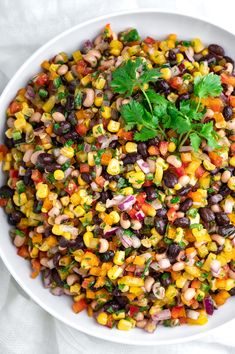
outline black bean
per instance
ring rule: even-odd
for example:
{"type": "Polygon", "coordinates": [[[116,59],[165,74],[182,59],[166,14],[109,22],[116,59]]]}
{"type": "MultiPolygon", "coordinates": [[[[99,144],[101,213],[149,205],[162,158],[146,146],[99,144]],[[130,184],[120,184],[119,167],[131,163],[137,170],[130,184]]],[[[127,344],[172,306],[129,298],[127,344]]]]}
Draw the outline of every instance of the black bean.
{"type": "Polygon", "coordinates": [[[222,212],[217,212],[219,213],[215,213],[216,222],[219,226],[228,225],[230,222],[230,220],[226,213],[222,212]]]}
{"type": "Polygon", "coordinates": [[[221,253],[223,250],[224,246],[223,245],[219,245],[218,244],[217,249],[214,253],[217,255],[221,253]]]}
{"type": "Polygon", "coordinates": [[[52,164],[48,164],[45,168],[45,171],[49,173],[51,173],[58,169],[61,169],[61,165],[56,163],[50,163],[52,164]]]}
{"type": "Polygon", "coordinates": [[[151,146],[155,146],[159,144],[159,140],[157,137],[155,138],[150,139],[146,142],[148,147],[151,146]]]}
{"type": "Polygon", "coordinates": [[[139,154],[135,153],[128,153],[130,154],[126,154],[126,156],[123,160],[123,164],[125,165],[129,164],[133,164],[140,158],[142,157],[139,154]]]}
{"type": "Polygon", "coordinates": [[[14,193],[14,189],[13,191],[9,186],[5,185],[1,187],[0,188],[0,198],[5,198],[3,199],[7,198],[6,199],[13,197],[14,193]]]}
{"type": "Polygon", "coordinates": [[[7,138],[9,137],[4,136],[4,144],[10,149],[14,147],[15,146],[14,141],[12,138],[7,138]]]}
{"type": "Polygon", "coordinates": [[[53,263],[55,267],[58,267],[59,265],[59,261],[61,257],[61,255],[58,251],[53,257],[53,263]]]}
{"type": "Polygon", "coordinates": [[[103,306],[103,310],[105,311],[110,310],[114,312],[118,311],[119,309],[120,311],[120,304],[114,301],[109,301],[103,306]]]}
{"type": "Polygon", "coordinates": [[[167,171],[164,173],[163,180],[165,184],[168,188],[172,188],[177,184],[178,180],[175,174],[171,172],[167,171]]]}
{"type": "Polygon", "coordinates": [[[33,211],[35,214],[39,214],[41,211],[41,210],[43,203],[42,201],[35,200],[34,203],[33,207],[33,211]]]}
{"type": "Polygon", "coordinates": [[[143,158],[147,158],[148,155],[147,150],[147,144],[143,142],[142,142],[138,143],[138,145],[137,149],[138,153],[140,153],[143,158]]]}
{"type": "Polygon", "coordinates": [[[23,214],[19,211],[15,211],[9,214],[8,215],[8,223],[11,225],[17,225],[20,221],[23,216],[23,214]]]}
{"type": "Polygon", "coordinates": [[[110,142],[109,147],[113,149],[115,149],[120,146],[120,142],[119,144],[118,140],[114,140],[110,142]]]}
{"type": "Polygon", "coordinates": [[[178,244],[174,243],[173,243],[168,246],[167,251],[166,253],[168,257],[172,260],[175,260],[179,254],[181,250],[180,246],[178,244]]]}
{"type": "Polygon", "coordinates": [[[221,169],[218,168],[213,169],[215,170],[210,171],[210,173],[212,176],[216,175],[219,171],[221,169]]]}
{"type": "Polygon", "coordinates": [[[228,184],[222,184],[222,185],[219,190],[219,194],[220,194],[224,197],[228,196],[231,192],[231,191],[227,185],[228,184]]]}
{"type": "Polygon", "coordinates": [[[63,121],[59,123],[55,123],[53,127],[53,131],[56,135],[61,136],[62,136],[70,131],[71,127],[71,124],[70,123],[66,121],[63,121]]]}
{"type": "Polygon", "coordinates": [[[225,53],[223,48],[220,46],[216,44],[212,44],[208,46],[208,48],[209,52],[218,56],[224,56],[225,53]]]}
{"type": "Polygon", "coordinates": [[[221,194],[217,194],[210,196],[208,199],[208,204],[211,205],[218,204],[223,198],[221,194]]]}
{"type": "Polygon", "coordinates": [[[229,224],[230,225],[221,226],[219,227],[218,232],[221,236],[226,237],[228,237],[234,234],[235,234],[235,227],[233,225],[229,224]]]}
{"type": "Polygon", "coordinates": [[[102,223],[102,219],[100,218],[99,217],[96,213],[93,217],[93,221],[94,225],[98,225],[102,223]]]}
{"type": "Polygon", "coordinates": [[[111,190],[106,190],[108,191],[101,191],[100,196],[100,200],[102,203],[106,203],[107,199],[111,199],[113,198],[113,194],[112,194],[111,190]]]}
{"type": "Polygon", "coordinates": [[[33,183],[34,183],[32,179],[31,180],[32,170],[30,169],[26,169],[25,176],[24,174],[23,179],[24,183],[26,186],[33,185],[33,183]]]}
{"type": "Polygon", "coordinates": [[[165,219],[163,219],[156,217],[154,221],[155,225],[155,227],[157,231],[160,235],[164,235],[166,231],[167,225],[167,223],[165,219]]]}
{"type": "Polygon", "coordinates": [[[188,194],[192,188],[192,186],[190,185],[188,185],[183,187],[177,191],[177,195],[182,196],[184,196],[188,194]]]}
{"type": "Polygon", "coordinates": [[[232,297],[233,296],[235,295],[235,287],[231,289],[230,288],[229,293],[232,297]]]}
{"type": "Polygon", "coordinates": [[[203,221],[208,222],[214,221],[215,219],[215,215],[213,211],[209,208],[208,207],[204,207],[199,209],[199,213],[203,221]]]}
{"type": "Polygon", "coordinates": [[[92,177],[89,173],[83,172],[82,174],[81,172],[81,177],[85,182],[89,184],[90,183],[92,182],[92,177]]]}
{"type": "Polygon", "coordinates": [[[119,304],[121,308],[125,308],[125,307],[129,302],[128,298],[125,296],[114,296],[114,301],[115,301],[119,304]]]}
{"type": "Polygon", "coordinates": [[[162,209],[158,209],[156,212],[156,216],[160,218],[167,218],[167,209],[165,208],[160,208],[162,209]]]}
{"type": "Polygon", "coordinates": [[[176,60],[176,55],[174,51],[173,50],[169,50],[168,54],[168,58],[170,62],[175,62],[176,60]]]}
{"type": "Polygon", "coordinates": [[[169,286],[172,282],[171,274],[169,273],[164,273],[160,278],[160,279],[162,286],[166,287],[165,288],[169,286]]]}
{"type": "Polygon", "coordinates": [[[193,203],[192,199],[190,198],[185,199],[180,205],[179,208],[180,211],[185,212],[187,211],[192,207],[193,203]]]}
{"type": "Polygon", "coordinates": [[[46,238],[49,237],[52,233],[52,227],[51,226],[47,226],[44,231],[43,233],[45,238],[46,236],[46,238]]]}
{"type": "Polygon", "coordinates": [[[74,99],[73,95],[68,95],[67,98],[65,106],[65,109],[69,112],[70,112],[75,109],[74,99]]]}
{"type": "Polygon", "coordinates": [[[114,256],[114,252],[110,250],[111,251],[109,251],[99,254],[99,256],[102,262],[107,262],[112,261],[112,260],[114,256]]]}
{"type": "Polygon", "coordinates": [[[63,286],[64,284],[60,277],[60,276],[57,270],[55,269],[56,268],[52,269],[51,273],[52,279],[58,286],[63,286]]]}
{"type": "Polygon", "coordinates": [[[228,121],[232,119],[233,115],[233,110],[231,106],[225,106],[223,109],[223,115],[225,120],[228,121]]]}
{"type": "Polygon", "coordinates": [[[37,164],[41,167],[45,168],[48,164],[50,164],[54,162],[54,158],[52,154],[46,153],[42,153],[38,156],[37,160],[37,164]]]}
{"type": "Polygon", "coordinates": [[[217,60],[215,56],[216,55],[214,55],[211,53],[208,54],[204,56],[200,59],[199,58],[199,62],[206,61],[207,61],[208,65],[215,64],[217,60]]]}
{"type": "Polygon", "coordinates": [[[160,93],[165,93],[170,88],[169,85],[166,80],[162,79],[161,80],[157,80],[154,86],[155,86],[156,91],[160,93]]]}
{"type": "Polygon", "coordinates": [[[147,200],[152,201],[156,199],[157,197],[157,192],[155,187],[151,186],[147,187],[146,186],[145,191],[147,196],[147,200]]]}
{"type": "Polygon", "coordinates": [[[75,80],[73,80],[68,83],[67,84],[68,90],[70,93],[74,93],[76,89],[79,85],[79,81],[75,80]]]}
{"type": "Polygon", "coordinates": [[[67,120],[70,124],[74,126],[78,124],[78,122],[76,116],[75,111],[73,111],[69,113],[67,119],[67,120]]]}
{"type": "Polygon", "coordinates": [[[175,223],[173,223],[175,227],[188,228],[190,224],[190,220],[186,217],[180,217],[182,218],[178,218],[173,222],[175,223]]]}
{"type": "Polygon", "coordinates": [[[176,104],[177,108],[181,107],[180,106],[180,102],[183,101],[188,100],[190,97],[189,93],[185,93],[180,95],[179,95],[178,99],[177,97],[176,104]]]}

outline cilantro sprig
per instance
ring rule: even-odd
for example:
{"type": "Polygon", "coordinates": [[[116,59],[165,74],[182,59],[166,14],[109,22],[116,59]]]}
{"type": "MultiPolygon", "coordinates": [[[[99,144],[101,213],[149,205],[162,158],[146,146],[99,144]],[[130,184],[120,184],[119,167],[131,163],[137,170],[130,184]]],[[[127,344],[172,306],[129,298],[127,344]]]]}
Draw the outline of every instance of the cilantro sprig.
{"type": "Polygon", "coordinates": [[[133,130],[136,126],[138,131],[134,135],[135,141],[146,141],[159,135],[167,137],[166,133],[168,129],[172,129],[178,133],[178,145],[182,146],[189,137],[192,146],[195,151],[198,150],[203,139],[206,139],[208,145],[214,149],[218,148],[217,135],[214,129],[212,122],[202,124],[201,121],[206,111],[202,103],[203,98],[220,96],[222,88],[220,77],[213,73],[203,76],[195,77],[194,84],[193,98],[180,102],[179,107],[151,89],[145,90],[145,84],[155,82],[160,76],[158,69],[148,69],[146,64],[140,57],[135,60],[129,60],[123,65],[113,72],[113,79],[111,82],[111,86],[114,92],[129,98],[137,90],[141,91],[142,95],[138,101],[131,97],[130,102],[121,107],[121,115],[125,123],[125,130],[133,130]]]}

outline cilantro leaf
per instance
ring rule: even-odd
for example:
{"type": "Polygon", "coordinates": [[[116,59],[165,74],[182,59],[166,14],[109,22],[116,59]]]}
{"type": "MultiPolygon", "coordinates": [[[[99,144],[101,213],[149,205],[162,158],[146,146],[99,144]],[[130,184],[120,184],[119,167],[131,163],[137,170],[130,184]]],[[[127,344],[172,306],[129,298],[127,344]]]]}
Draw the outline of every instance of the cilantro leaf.
{"type": "Polygon", "coordinates": [[[202,76],[197,76],[194,81],[194,95],[200,98],[215,97],[220,95],[222,91],[222,86],[221,81],[219,76],[213,73],[209,73],[208,75],[202,76]]]}
{"type": "Polygon", "coordinates": [[[136,29],[131,29],[130,31],[126,32],[125,33],[121,35],[121,40],[124,42],[128,42],[139,41],[140,39],[140,38],[139,34],[136,29]]]}
{"type": "Polygon", "coordinates": [[[157,81],[157,80],[161,75],[161,74],[158,69],[147,69],[149,70],[145,70],[142,75],[139,76],[138,80],[143,86],[146,83],[153,82],[157,81]]]}
{"type": "Polygon", "coordinates": [[[190,141],[192,146],[195,151],[198,151],[199,147],[201,143],[201,139],[202,140],[199,135],[195,132],[194,132],[190,134],[190,141]]]}
{"type": "Polygon", "coordinates": [[[146,141],[150,139],[155,138],[157,135],[157,129],[156,131],[148,129],[149,128],[143,127],[140,131],[135,133],[134,138],[137,141],[146,141]]]}
{"type": "Polygon", "coordinates": [[[206,139],[209,146],[215,149],[219,147],[219,145],[217,142],[216,137],[217,135],[215,131],[214,132],[213,123],[212,121],[208,123],[202,125],[202,127],[200,131],[200,136],[206,139]]]}
{"type": "Polygon", "coordinates": [[[170,120],[168,122],[168,128],[170,128],[176,130],[179,134],[183,134],[186,133],[191,130],[192,126],[191,125],[190,119],[182,114],[174,105],[169,105],[168,110],[170,116],[170,120]]]}
{"type": "Polygon", "coordinates": [[[137,124],[142,124],[144,123],[143,119],[144,111],[144,107],[138,102],[134,100],[131,100],[130,102],[124,105],[122,105],[121,110],[121,114],[126,124],[126,129],[131,129],[137,124]]]}
{"type": "Polygon", "coordinates": [[[191,119],[189,120],[197,120],[197,121],[201,120],[205,112],[204,111],[198,111],[197,108],[197,104],[195,101],[191,100],[187,100],[185,101],[181,101],[180,104],[180,111],[181,113],[189,118],[191,119]]]}

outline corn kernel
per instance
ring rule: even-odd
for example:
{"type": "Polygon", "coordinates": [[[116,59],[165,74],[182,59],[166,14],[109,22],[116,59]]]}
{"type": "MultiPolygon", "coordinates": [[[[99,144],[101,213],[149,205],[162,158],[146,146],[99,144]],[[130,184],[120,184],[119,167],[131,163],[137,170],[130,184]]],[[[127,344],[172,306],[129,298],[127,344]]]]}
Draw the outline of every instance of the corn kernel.
{"type": "Polygon", "coordinates": [[[122,274],[123,270],[122,268],[117,265],[115,265],[110,269],[109,269],[107,273],[108,277],[110,280],[114,280],[116,279],[122,274]]]}
{"type": "Polygon", "coordinates": [[[69,290],[70,290],[71,293],[74,293],[79,294],[81,289],[81,285],[77,283],[76,283],[72,285],[71,285],[69,290]]]}
{"type": "Polygon", "coordinates": [[[61,170],[55,170],[54,173],[54,177],[56,180],[60,180],[59,181],[64,179],[64,172],[61,170]]]}
{"type": "Polygon", "coordinates": [[[82,55],[80,51],[81,50],[78,50],[74,52],[73,51],[72,55],[75,62],[77,62],[82,59],[82,55]]]}
{"type": "Polygon", "coordinates": [[[74,213],[76,217],[81,217],[85,215],[85,211],[81,206],[77,206],[74,210],[74,213]]]}
{"type": "Polygon", "coordinates": [[[65,74],[65,78],[68,82],[72,82],[70,81],[74,80],[74,77],[71,71],[69,71],[65,74]]]}
{"type": "Polygon", "coordinates": [[[159,51],[157,51],[155,50],[153,54],[150,55],[150,58],[155,64],[162,65],[166,63],[166,59],[163,53],[159,51]]]}
{"type": "Polygon", "coordinates": [[[176,148],[176,144],[174,142],[170,142],[168,145],[168,151],[170,152],[174,152],[176,148]]]}
{"type": "Polygon", "coordinates": [[[13,197],[13,199],[14,203],[18,206],[22,206],[22,205],[26,204],[27,201],[27,197],[25,193],[19,193],[21,194],[15,193],[13,197]]]}
{"type": "Polygon", "coordinates": [[[140,185],[144,183],[145,181],[145,174],[141,171],[136,171],[138,172],[132,171],[127,174],[127,175],[129,182],[133,185],[140,185]]]}
{"type": "Polygon", "coordinates": [[[121,42],[117,40],[112,40],[110,43],[110,54],[114,55],[115,56],[119,56],[122,49],[123,49],[123,45],[122,42],[121,42]]]}
{"type": "Polygon", "coordinates": [[[95,106],[100,107],[101,107],[101,106],[103,102],[103,95],[97,95],[95,98],[94,102],[95,106]]]}
{"type": "Polygon", "coordinates": [[[59,236],[62,235],[63,232],[61,228],[61,225],[55,224],[54,226],[53,224],[52,233],[59,236]]]}
{"type": "Polygon", "coordinates": [[[184,58],[183,54],[179,53],[176,54],[176,59],[177,63],[179,63],[183,61],[184,59],[184,58]]]}
{"type": "Polygon", "coordinates": [[[96,125],[92,128],[93,134],[95,137],[100,137],[98,136],[104,135],[105,131],[104,132],[103,124],[98,124],[96,125]]]}
{"type": "Polygon", "coordinates": [[[110,120],[108,125],[107,127],[108,131],[114,133],[118,132],[118,131],[120,127],[120,123],[113,120],[110,120]]]}
{"type": "Polygon", "coordinates": [[[43,199],[47,197],[49,193],[49,189],[47,184],[39,183],[36,188],[37,188],[36,196],[39,198],[43,199]]]}
{"type": "Polygon", "coordinates": [[[235,167],[235,156],[234,156],[230,158],[229,163],[232,167],[235,167]]]}
{"type": "Polygon", "coordinates": [[[121,265],[124,264],[125,258],[125,251],[116,251],[116,252],[113,259],[113,263],[117,265],[121,265]]]}
{"type": "Polygon", "coordinates": [[[26,121],[24,117],[20,118],[17,118],[14,122],[14,126],[16,129],[21,131],[21,130],[25,128],[26,124],[26,121]]]}
{"type": "Polygon", "coordinates": [[[106,209],[105,205],[101,204],[103,203],[97,202],[95,209],[96,211],[100,212],[104,212],[106,209]]]}
{"type": "Polygon", "coordinates": [[[93,233],[89,231],[87,232],[85,232],[83,236],[83,239],[84,243],[88,249],[90,246],[91,241],[93,238],[93,233]]]}
{"type": "Polygon", "coordinates": [[[132,142],[127,142],[125,146],[126,152],[129,153],[137,152],[137,144],[132,142]]]}
{"type": "Polygon", "coordinates": [[[74,155],[74,149],[70,146],[64,146],[64,147],[60,149],[60,153],[64,156],[70,158],[72,158],[74,155]]]}
{"type": "Polygon", "coordinates": [[[49,113],[53,108],[56,102],[56,98],[55,96],[51,96],[44,104],[42,107],[43,110],[47,113],[49,113]]]}
{"type": "Polygon", "coordinates": [[[103,118],[107,119],[111,118],[111,107],[107,106],[103,106],[101,110],[101,114],[103,118]]]}
{"type": "Polygon", "coordinates": [[[119,223],[120,219],[119,213],[117,211],[113,211],[108,215],[112,217],[113,221],[114,224],[119,223]]]}
{"type": "Polygon", "coordinates": [[[129,276],[124,276],[118,280],[118,284],[122,284],[130,286],[140,286],[138,287],[144,286],[144,280],[142,278],[129,276]]]}
{"type": "Polygon", "coordinates": [[[120,191],[123,195],[128,196],[129,195],[133,195],[134,193],[134,191],[132,187],[126,187],[124,188],[120,191]]]}
{"type": "Polygon", "coordinates": [[[170,80],[172,73],[171,75],[171,70],[168,68],[162,68],[160,71],[162,75],[161,76],[163,79],[168,81],[169,80],[170,80]]]}
{"type": "Polygon", "coordinates": [[[80,195],[77,193],[73,193],[70,198],[70,202],[75,206],[76,206],[80,203],[81,199],[80,195]]]}
{"type": "Polygon", "coordinates": [[[100,325],[104,325],[104,326],[106,325],[108,321],[108,317],[107,313],[103,312],[101,312],[97,317],[97,321],[100,325]]]}
{"type": "Polygon", "coordinates": [[[124,310],[117,313],[114,313],[112,316],[114,320],[118,320],[126,318],[125,317],[125,311],[124,310]]]}
{"type": "Polygon", "coordinates": [[[103,89],[106,83],[106,80],[100,75],[93,84],[96,89],[101,90],[103,89]]]}
{"type": "Polygon", "coordinates": [[[235,176],[231,177],[228,181],[227,184],[230,189],[234,191],[235,189],[235,176]]]}
{"type": "Polygon", "coordinates": [[[195,38],[191,41],[192,45],[193,49],[194,49],[195,53],[198,53],[202,51],[205,47],[202,43],[200,39],[199,38],[195,38]]]}
{"type": "Polygon", "coordinates": [[[115,176],[113,175],[118,175],[120,172],[120,165],[118,160],[114,158],[112,158],[109,163],[107,169],[108,174],[112,175],[115,176]]]}
{"type": "Polygon", "coordinates": [[[156,169],[154,179],[154,183],[158,185],[161,183],[163,176],[163,168],[164,167],[160,166],[161,165],[157,163],[156,165],[156,169]]]}
{"type": "Polygon", "coordinates": [[[80,80],[82,81],[80,81],[83,86],[87,86],[92,80],[92,78],[90,74],[87,75],[80,80]]]}
{"type": "Polygon", "coordinates": [[[117,327],[119,330],[123,330],[127,331],[130,330],[133,326],[131,322],[127,320],[123,319],[120,319],[118,323],[117,327]]]}

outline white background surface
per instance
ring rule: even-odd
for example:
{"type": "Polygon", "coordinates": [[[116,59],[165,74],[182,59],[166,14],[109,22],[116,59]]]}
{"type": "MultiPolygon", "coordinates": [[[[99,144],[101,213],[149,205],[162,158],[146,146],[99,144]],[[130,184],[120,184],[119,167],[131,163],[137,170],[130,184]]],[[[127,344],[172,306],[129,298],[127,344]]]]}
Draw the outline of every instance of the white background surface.
{"type": "MultiPolygon", "coordinates": [[[[54,36],[64,30],[83,21],[93,17],[120,10],[142,7],[154,7],[164,10],[175,11],[203,18],[235,33],[235,2],[231,0],[163,0],[63,0],[0,0],[0,93],[9,79],[23,62],[39,47],[54,36]]],[[[90,354],[123,354],[128,353],[133,354],[152,353],[165,354],[187,353],[214,354],[235,353],[235,342],[234,337],[235,321],[216,330],[211,334],[198,341],[170,346],[146,348],[114,344],[93,338],[71,329],[54,319],[27,297],[11,278],[0,259],[0,354],[90,354]]]]}

